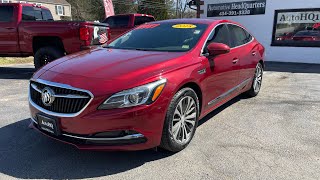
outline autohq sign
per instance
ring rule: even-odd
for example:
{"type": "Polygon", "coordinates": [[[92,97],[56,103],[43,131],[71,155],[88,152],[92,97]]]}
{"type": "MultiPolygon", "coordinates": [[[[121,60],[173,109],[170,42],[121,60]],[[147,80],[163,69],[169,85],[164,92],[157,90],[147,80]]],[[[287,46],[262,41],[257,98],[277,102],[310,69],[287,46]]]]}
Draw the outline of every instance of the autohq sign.
{"type": "Polygon", "coordinates": [[[231,16],[235,16],[254,15],[265,14],[266,6],[266,0],[255,0],[253,1],[248,1],[234,2],[226,3],[212,4],[208,4],[207,13],[207,17],[212,17],[231,16]]]}
{"type": "Polygon", "coordinates": [[[277,22],[277,24],[283,24],[300,23],[320,23],[320,11],[314,11],[300,10],[300,12],[288,12],[278,13],[277,22]]]}

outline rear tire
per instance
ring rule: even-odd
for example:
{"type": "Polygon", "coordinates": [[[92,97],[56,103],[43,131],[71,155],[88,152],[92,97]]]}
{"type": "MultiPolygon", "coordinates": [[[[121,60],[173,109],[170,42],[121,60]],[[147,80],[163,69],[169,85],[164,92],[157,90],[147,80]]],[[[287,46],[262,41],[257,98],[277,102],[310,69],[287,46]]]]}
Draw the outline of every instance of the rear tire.
{"type": "Polygon", "coordinates": [[[256,67],[255,73],[253,79],[252,86],[251,84],[251,89],[245,93],[250,97],[254,97],[258,95],[260,91],[262,85],[263,75],[263,70],[264,72],[263,65],[260,63],[258,63],[256,67]]]}
{"type": "Polygon", "coordinates": [[[198,124],[199,112],[199,101],[197,95],[193,89],[189,88],[184,88],[177,92],[171,101],[166,116],[164,124],[162,138],[160,147],[169,151],[173,152],[177,152],[182,150],[188,146],[194,135],[198,124]]]}
{"type": "Polygon", "coordinates": [[[55,60],[64,56],[64,51],[59,48],[55,47],[44,47],[39,49],[38,50],[34,56],[34,63],[35,67],[37,70],[41,68],[43,66],[55,60]]]}

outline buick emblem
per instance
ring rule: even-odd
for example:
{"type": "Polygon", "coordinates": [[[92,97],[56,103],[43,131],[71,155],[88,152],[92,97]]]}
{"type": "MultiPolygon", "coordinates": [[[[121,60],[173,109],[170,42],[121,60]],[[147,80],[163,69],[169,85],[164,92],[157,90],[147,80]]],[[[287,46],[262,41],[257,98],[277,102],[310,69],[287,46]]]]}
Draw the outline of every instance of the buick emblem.
{"type": "Polygon", "coordinates": [[[51,106],[55,99],[54,95],[55,95],[54,91],[51,88],[47,87],[43,89],[41,95],[42,103],[46,106],[51,106]]]}

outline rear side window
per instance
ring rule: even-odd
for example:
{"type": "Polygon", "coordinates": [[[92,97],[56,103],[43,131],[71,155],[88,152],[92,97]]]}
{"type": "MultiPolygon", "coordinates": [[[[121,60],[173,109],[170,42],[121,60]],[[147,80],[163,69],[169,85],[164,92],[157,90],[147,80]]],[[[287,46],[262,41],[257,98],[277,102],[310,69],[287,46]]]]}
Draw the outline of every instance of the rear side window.
{"type": "Polygon", "coordinates": [[[209,39],[207,43],[208,44],[213,42],[226,44],[227,45],[231,47],[230,38],[230,34],[228,30],[226,25],[220,25],[216,27],[214,31],[209,37],[209,39]]]}
{"type": "Polygon", "coordinates": [[[53,21],[54,20],[52,15],[50,11],[45,9],[42,9],[43,20],[49,21],[53,21]]]}
{"type": "Polygon", "coordinates": [[[24,6],[22,12],[22,20],[25,21],[41,21],[43,20],[48,21],[53,20],[53,18],[51,12],[48,10],[34,7],[30,7],[24,6]]]}
{"type": "Polygon", "coordinates": [[[1,6],[0,9],[0,22],[9,22],[13,21],[13,6],[1,6]]]}
{"type": "Polygon", "coordinates": [[[246,31],[247,30],[242,29],[244,32],[246,37],[245,42],[248,43],[253,39],[252,35],[246,31]]]}
{"type": "Polygon", "coordinates": [[[251,41],[252,40],[252,36],[246,31],[242,28],[238,26],[234,25],[229,25],[229,29],[232,35],[232,39],[233,45],[232,47],[235,47],[243,45],[251,41]]]}
{"type": "Polygon", "coordinates": [[[128,26],[130,17],[128,16],[114,16],[107,18],[104,22],[104,23],[108,23],[111,28],[127,27],[128,26]]]}
{"type": "Polygon", "coordinates": [[[137,26],[145,23],[154,21],[154,18],[145,16],[136,16],[135,19],[134,25],[137,26]]]}

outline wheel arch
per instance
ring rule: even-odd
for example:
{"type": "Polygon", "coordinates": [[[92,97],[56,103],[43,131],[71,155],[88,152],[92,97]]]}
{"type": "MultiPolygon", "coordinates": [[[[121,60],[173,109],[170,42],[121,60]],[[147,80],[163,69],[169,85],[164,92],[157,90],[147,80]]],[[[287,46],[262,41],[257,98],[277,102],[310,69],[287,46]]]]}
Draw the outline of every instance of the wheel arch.
{"type": "Polygon", "coordinates": [[[184,88],[190,88],[194,90],[197,95],[197,96],[199,100],[199,116],[201,113],[203,101],[203,96],[202,91],[200,86],[195,82],[189,81],[191,82],[186,82],[180,86],[180,87],[177,91],[177,92],[184,88]]]}
{"type": "Polygon", "coordinates": [[[262,60],[261,60],[257,63],[261,63],[263,68],[264,70],[265,68],[265,62],[262,60]]]}
{"type": "Polygon", "coordinates": [[[33,52],[34,54],[41,48],[49,46],[55,47],[60,49],[64,51],[65,53],[65,50],[63,42],[61,38],[60,37],[52,36],[38,36],[33,38],[33,52]]]}

